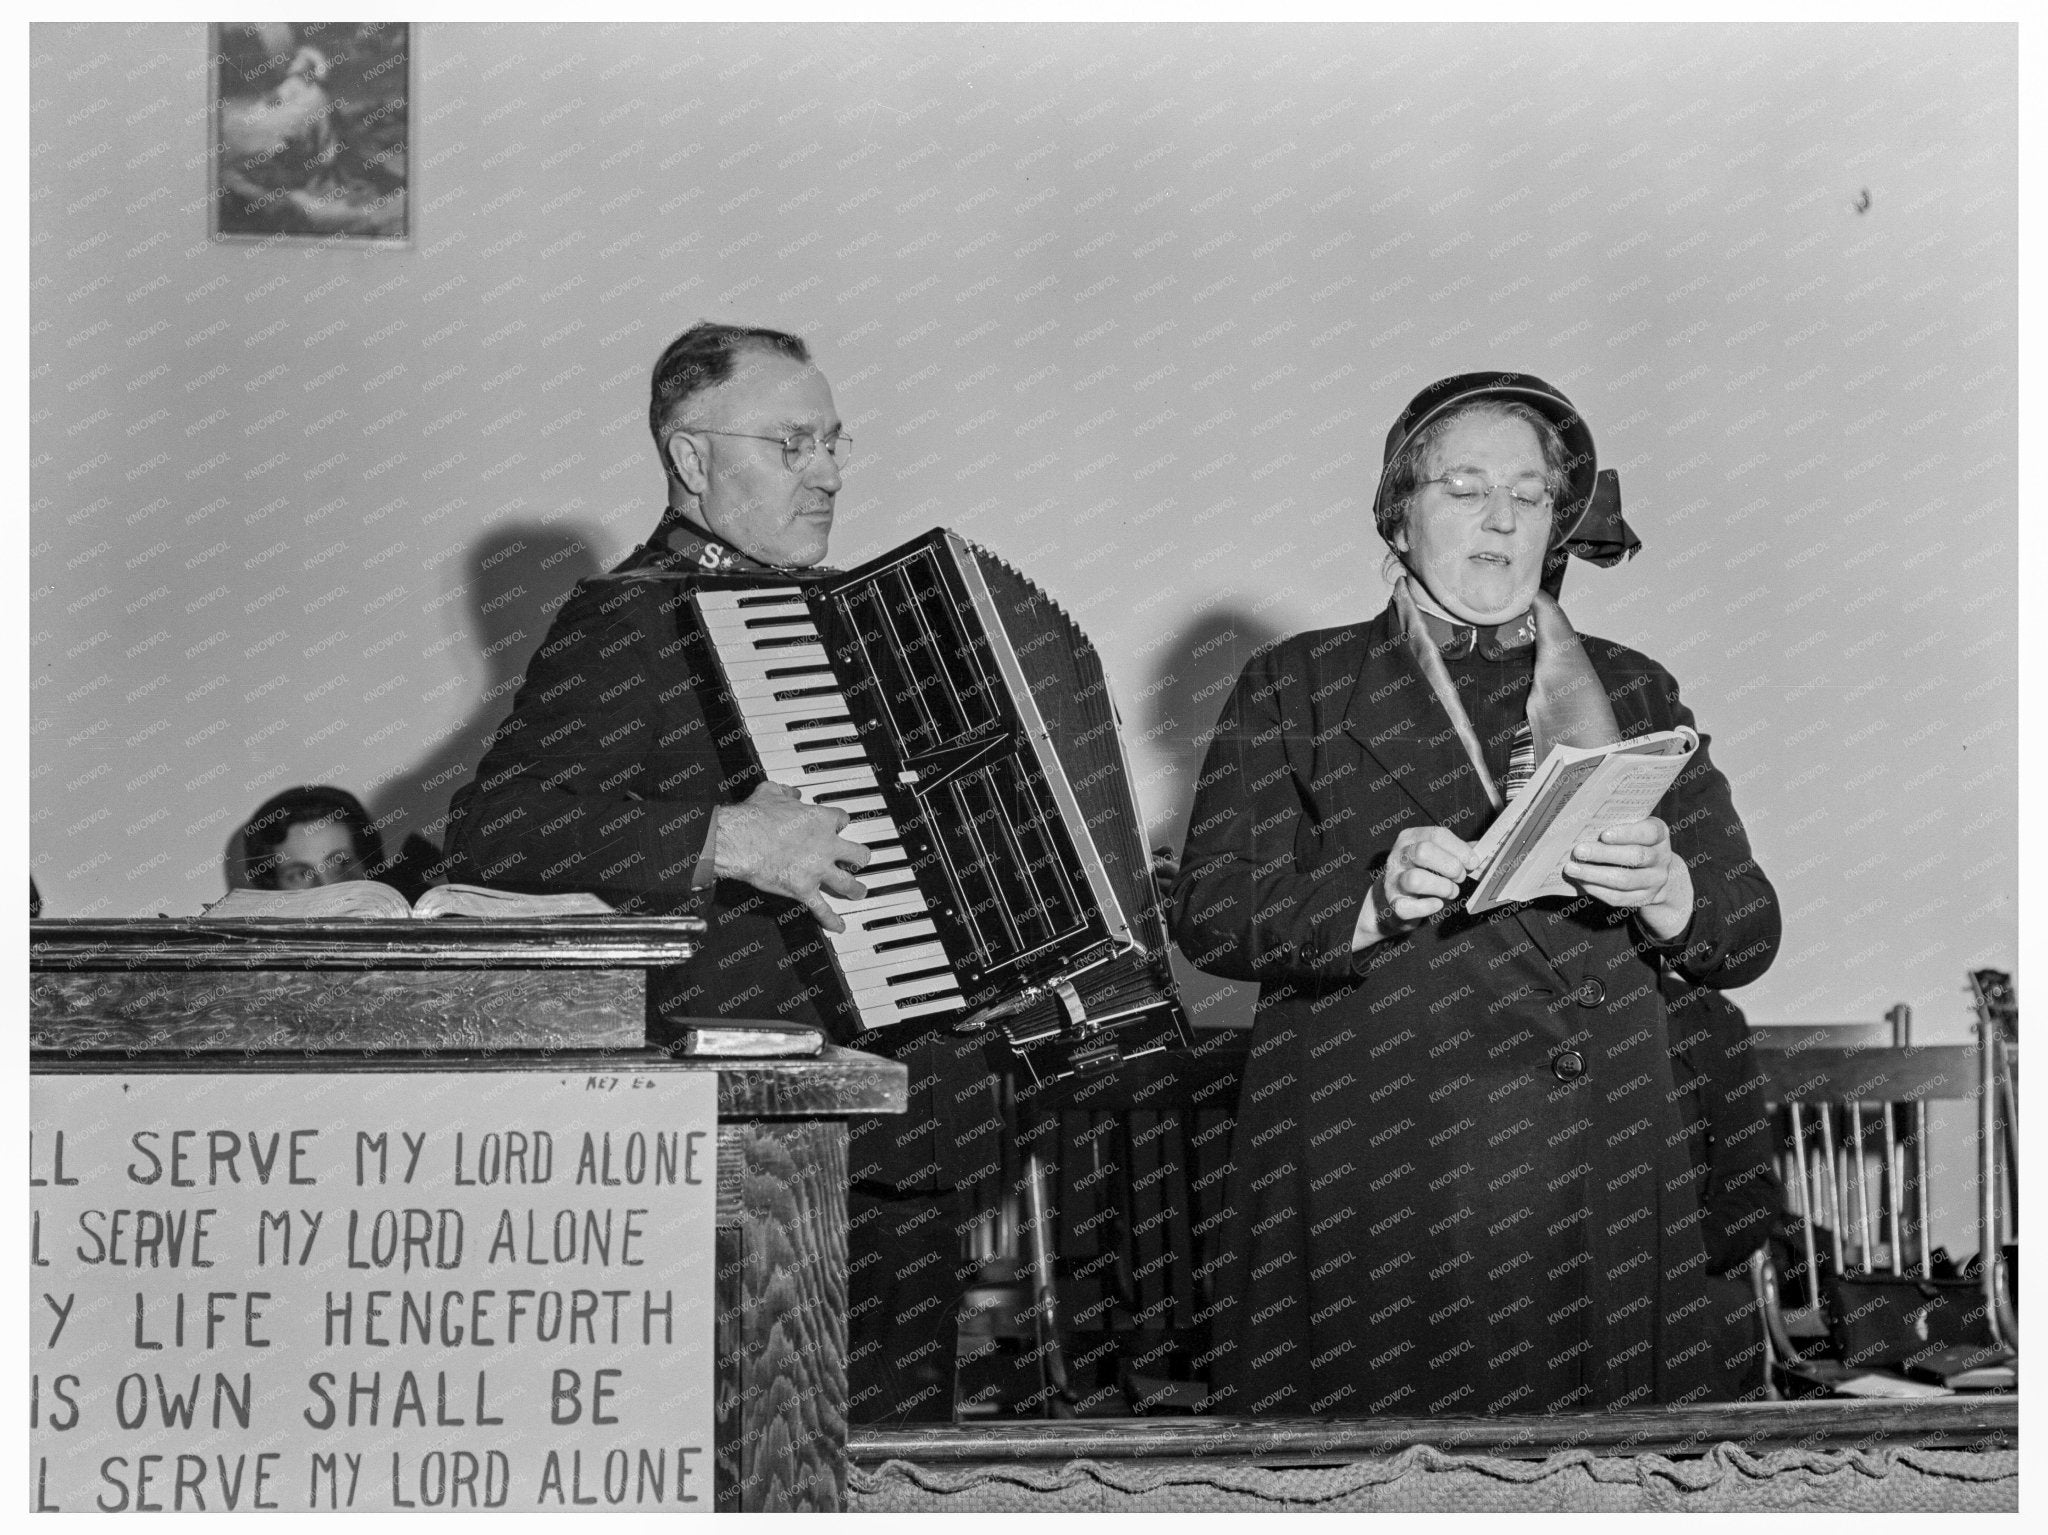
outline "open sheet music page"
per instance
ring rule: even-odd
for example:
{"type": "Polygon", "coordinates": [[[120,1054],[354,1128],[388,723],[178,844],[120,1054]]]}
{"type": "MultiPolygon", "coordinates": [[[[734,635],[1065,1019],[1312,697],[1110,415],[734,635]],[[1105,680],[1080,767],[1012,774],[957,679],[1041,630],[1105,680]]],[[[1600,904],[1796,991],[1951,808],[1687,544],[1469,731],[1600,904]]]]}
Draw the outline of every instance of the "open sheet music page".
{"type": "Polygon", "coordinates": [[[1479,883],[1466,907],[1472,914],[1549,895],[1569,896],[1575,892],[1561,872],[1574,846],[1606,829],[1646,818],[1697,749],[1697,733],[1683,727],[1599,748],[1554,747],[1524,789],[1480,839],[1479,883]]]}

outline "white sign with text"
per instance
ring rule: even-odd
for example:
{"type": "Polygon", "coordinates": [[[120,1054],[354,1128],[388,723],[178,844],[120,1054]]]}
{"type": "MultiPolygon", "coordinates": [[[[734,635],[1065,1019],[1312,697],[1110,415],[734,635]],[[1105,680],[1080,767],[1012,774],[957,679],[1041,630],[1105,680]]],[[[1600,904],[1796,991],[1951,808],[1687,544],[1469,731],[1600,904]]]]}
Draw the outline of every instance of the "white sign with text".
{"type": "Polygon", "coordinates": [[[713,1072],[493,1071],[41,1075],[32,1079],[30,1344],[33,1508],[64,1511],[415,1510],[711,1511],[716,1087],[713,1072]]]}

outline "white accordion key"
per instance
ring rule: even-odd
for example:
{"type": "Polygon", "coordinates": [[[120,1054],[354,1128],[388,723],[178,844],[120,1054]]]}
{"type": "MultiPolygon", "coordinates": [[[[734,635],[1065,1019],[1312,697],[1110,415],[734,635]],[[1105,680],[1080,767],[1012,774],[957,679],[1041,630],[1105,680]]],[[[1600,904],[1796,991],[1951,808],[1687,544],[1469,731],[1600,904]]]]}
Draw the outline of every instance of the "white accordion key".
{"type": "Polygon", "coordinates": [[[918,886],[888,804],[799,588],[702,590],[695,595],[699,614],[756,761],[769,780],[795,787],[807,802],[841,808],[852,818],[840,835],[873,850],[871,863],[855,875],[869,892],[862,901],[846,901],[825,892],[826,903],[847,922],[845,932],[824,934],[861,1025],[875,1027],[958,1010],[965,1000],[918,886]]]}

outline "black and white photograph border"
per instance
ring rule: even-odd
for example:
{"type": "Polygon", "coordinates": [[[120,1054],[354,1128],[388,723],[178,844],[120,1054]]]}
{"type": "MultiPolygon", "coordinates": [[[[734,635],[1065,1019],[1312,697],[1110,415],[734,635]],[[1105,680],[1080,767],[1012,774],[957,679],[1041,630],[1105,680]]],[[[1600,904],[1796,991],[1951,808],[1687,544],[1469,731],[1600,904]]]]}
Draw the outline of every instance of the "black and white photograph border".
{"type": "MultiPolygon", "coordinates": [[[[290,784],[346,785],[388,845],[438,836],[570,586],[615,564],[654,525],[663,474],[645,437],[647,369],[666,340],[701,317],[775,326],[806,337],[861,448],[844,476],[831,562],[849,567],[932,526],[956,527],[1038,581],[1096,643],[1120,709],[1148,845],[1181,846],[1211,729],[1241,668],[1287,634],[1370,618],[1389,595],[1371,504],[1387,425],[1430,379],[1486,368],[1523,368],[1562,387],[1583,412],[1644,548],[1611,570],[1573,562],[1561,600],[1577,626],[1652,653],[1679,674],[1785,910],[1785,951],[1738,999],[1755,1025],[1872,1023],[1906,1003],[1921,1043],[1970,1041],[1969,968],[2019,969],[2039,925],[2025,804],[2039,544],[2018,513],[2034,481],[2017,254],[2027,236],[2021,105],[2043,81],[2009,12],[1945,19],[1862,11],[1690,25],[1373,21],[769,21],[610,25],[424,18],[406,28],[403,155],[338,130],[351,113],[265,119],[335,81],[337,53],[295,34],[279,68],[239,89],[238,166],[302,164],[289,183],[235,170],[251,194],[306,209],[304,230],[221,229],[226,124],[216,27],[314,24],[41,23],[30,30],[28,494],[19,847],[49,916],[191,915],[232,881],[243,818],[290,784]],[[369,183],[350,157],[399,171],[399,231],[349,230],[335,198],[369,183]]],[[[1253,990],[1175,964],[1201,1028],[1245,1027],[1253,990]]],[[[1968,1199],[1951,1196],[1932,1222],[1951,1252],[1975,1246],[1968,1199]]]]}

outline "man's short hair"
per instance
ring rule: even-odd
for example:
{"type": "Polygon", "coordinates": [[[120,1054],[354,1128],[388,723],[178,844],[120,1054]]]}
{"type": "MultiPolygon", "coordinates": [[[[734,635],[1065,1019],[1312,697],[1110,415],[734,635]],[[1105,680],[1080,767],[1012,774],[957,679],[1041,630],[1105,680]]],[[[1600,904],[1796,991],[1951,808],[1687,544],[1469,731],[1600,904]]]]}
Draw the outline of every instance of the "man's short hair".
{"type": "Polygon", "coordinates": [[[276,889],[280,857],[278,851],[292,827],[338,822],[348,829],[356,856],[372,879],[381,873],[385,864],[382,837],[359,800],[352,793],[327,785],[303,785],[287,789],[267,800],[241,829],[244,873],[253,889],[276,889]]]}
{"type": "Polygon", "coordinates": [[[662,442],[671,423],[694,395],[723,383],[734,374],[738,354],[748,349],[769,351],[808,365],[811,359],[805,343],[794,335],[767,328],[699,322],[674,339],[663,351],[652,372],[648,425],[658,445],[662,442]]]}

